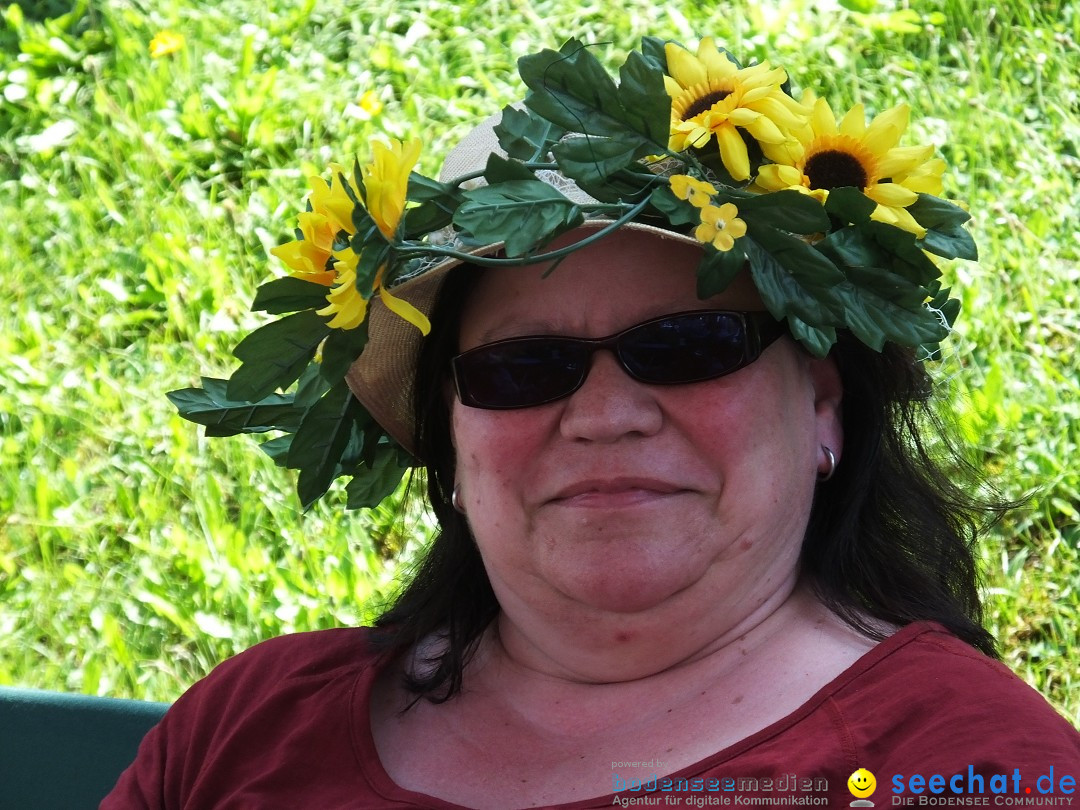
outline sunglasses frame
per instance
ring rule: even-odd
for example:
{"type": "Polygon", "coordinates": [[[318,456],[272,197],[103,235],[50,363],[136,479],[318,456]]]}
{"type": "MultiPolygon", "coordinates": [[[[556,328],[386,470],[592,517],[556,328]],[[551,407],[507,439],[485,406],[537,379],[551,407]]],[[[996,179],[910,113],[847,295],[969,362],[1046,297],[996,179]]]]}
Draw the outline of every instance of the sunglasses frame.
{"type": "Polygon", "coordinates": [[[746,311],[710,309],[677,312],[646,320],[603,338],[583,338],[559,335],[526,335],[487,343],[456,355],[451,360],[452,375],[457,396],[463,405],[486,410],[514,410],[545,405],[570,396],[583,386],[591,369],[592,357],[596,351],[606,350],[612,353],[623,372],[636,381],[648,385],[676,385],[689,384],[721,378],[742,369],[756,361],[765,349],[788,331],[766,311],[746,311]],[[735,316],[742,323],[743,345],[742,358],[737,364],[719,374],[711,374],[696,378],[667,381],[653,381],[641,378],[630,370],[619,355],[618,344],[624,336],[641,328],[673,319],[702,315],[735,316]],[[543,400],[519,405],[494,405],[481,403],[472,396],[465,381],[464,365],[469,357],[493,348],[516,343],[554,340],[585,346],[589,352],[589,363],[577,384],[569,390],[543,400]]]}

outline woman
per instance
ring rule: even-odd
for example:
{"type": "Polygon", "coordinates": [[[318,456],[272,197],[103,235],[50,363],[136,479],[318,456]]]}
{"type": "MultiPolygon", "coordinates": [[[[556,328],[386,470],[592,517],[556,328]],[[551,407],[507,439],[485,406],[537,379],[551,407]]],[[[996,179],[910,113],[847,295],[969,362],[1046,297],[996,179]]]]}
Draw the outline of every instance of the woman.
{"type": "Polygon", "coordinates": [[[222,395],[174,394],[186,415],[236,432],[287,428],[291,444],[273,451],[300,472],[305,501],[338,473],[352,475],[355,500],[374,499],[403,452],[422,459],[440,532],[411,583],[373,629],[344,629],[271,640],[227,662],[186,694],[148,738],[104,807],[600,807],[615,804],[911,804],[931,795],[946,804],[1071,797],[1080,768],[1080,736],[1036,694],[992,658],[993,642],[981,627],[969,537],[979,512],[923,449],[919,417],[929,387],[921,361],[946,334],[955,310],[924,253],[969,254],[954,208],[926,193],[941,173],[924,149],[898,146],[903,112],[890,111],[866,126],[861,109],[838,124],[820,100],[787,97],[782,70],[738,67],[706,39],[696,53],[648,40],[598,102],[591,56],[577,43],[521,61],[529,112],[507,108],[498,127],[483,126],[460,148],[443,184],[410,177],[412,147],[382,148],[367,170],[313,185],[311,211],[301,217],[301,238],[277,251],[296,275],[265,287],[256,302],[271,312],[299,311],[236,349],[244,363],[222,395]],[[292,400],[268,393],[301,378],[292,400]]]}

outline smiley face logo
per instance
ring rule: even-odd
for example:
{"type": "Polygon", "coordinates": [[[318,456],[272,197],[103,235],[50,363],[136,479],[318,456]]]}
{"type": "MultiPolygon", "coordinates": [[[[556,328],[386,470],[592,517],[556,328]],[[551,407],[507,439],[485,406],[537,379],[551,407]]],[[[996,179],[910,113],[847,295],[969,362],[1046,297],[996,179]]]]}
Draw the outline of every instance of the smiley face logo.
{"type": "Polygon", "coordinates": [[[847,782],[850,793],[857,798],[865,798],[873,794],[876,788],[876,778],[870,771],[864,768],[860,768],[851,774],[847,782]]]}

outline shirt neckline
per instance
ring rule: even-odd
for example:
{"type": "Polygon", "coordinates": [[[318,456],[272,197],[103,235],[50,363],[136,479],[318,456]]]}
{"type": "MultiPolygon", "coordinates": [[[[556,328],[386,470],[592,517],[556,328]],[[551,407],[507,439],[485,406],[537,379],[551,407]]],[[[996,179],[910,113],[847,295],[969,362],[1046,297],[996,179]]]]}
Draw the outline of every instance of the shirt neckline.
{"type": "MultiPolygon", "coordinates": [[[[903,627],[878,643],[818,690],[805,702],[790,713],[749,736],[665,777],[674,779],[694,777],[781,734],[820,708],[823,703],[850,683],[923,634],[937,632],[949,633],[941,624],[931,621],[917,621],[903,627]]],[[[466,806],[401,787],[390,778],[379,758],[371,727],[369,705],[375,680],[388,662],[376,661],[362,668],[356,675],[350,699],[350,730],[357,765],[373,790],[385,799],[440,810],[473,810],[466,806]]],[[[609,793],[568,803],[544,806],[552,810],[576,810],[613,805],[616,793],[609,793]]]]}

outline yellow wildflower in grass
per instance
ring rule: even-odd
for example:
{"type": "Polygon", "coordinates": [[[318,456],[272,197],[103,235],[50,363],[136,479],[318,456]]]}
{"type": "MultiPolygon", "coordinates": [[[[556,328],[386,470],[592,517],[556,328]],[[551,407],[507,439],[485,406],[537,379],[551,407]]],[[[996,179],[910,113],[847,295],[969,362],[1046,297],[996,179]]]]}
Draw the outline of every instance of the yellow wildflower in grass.
{"type": "Polygon", "coordinates": [[[150,56],[155,59],[181,50],[185,44],[185,39],[181,34],[168,30],[162,30],[153,37],[149,45],[150,56]]]}
{"type": "Polygon", "coordinates": [[[701,243],[710,244],[717,250],[723,252],[731,250],[736,239],[744,236],[747,230],[746,222],[738,218],[738,208],[732,203],[725,203],[719,206],[709,205],[703,208],[700,213],[701,223],[695,230],[695,236],[701,243]]]}
{"type": "Polygon", "coordinates": [[[372,90],[367,90],[361,97],[358,104],[359,108],[365,112],[369,117],[374,117],[380,114],[383,108],[383,105],[376,92],[372,90]]]}
{"type": "Polygon", "coordinates": [[[881,113],[867,126],[863,104],[854,106],[838,124],[827,101],[806,93],[803,101],[812,106],[813,113],[808,125],[797,133],[804,150],[800,159],[788,162],[782,161],[761,168],[755,183],[766,191],[795,189],[811,195],[823,202],[832,188],[854,186],[878,204],[871,218],[902,228],[921,238],[926,232],[905,208],[917,200],[918,193],[941,195],[944,160],[931,158],[933,146],[901,147],[897,145],[908,127],[910,107],[903,103],[881,113]]]}
{"type": "Polygon", "coordinates": [[[771,69],[768,62],[741,69],[716,47],[712,38],[703,38],[695,55],[678,44],[668,43],[665,48],[669,75],[664,76],[665,86],[672,99],[672,116],[669,146],[673,151],[683,151],[691,147],[703,148],[715,137],[723,164],[735,181],[750,179],[749,155],[743,133],[756,140],[766,158],[775,161],[798,159],[801,146],[792,131],[804,126],[809,111],[785,93],[780,86],[788,79],[783,68],[771,69]]]}
{"type": "Polygon", "coordinates": [[[705,207],[717,193],[717,189],[712,185],[706,182],[687,175],[674,175],[670,177],[671,190],[677,198],[688,201],[696,207],[701,208],[705,207]]]}

